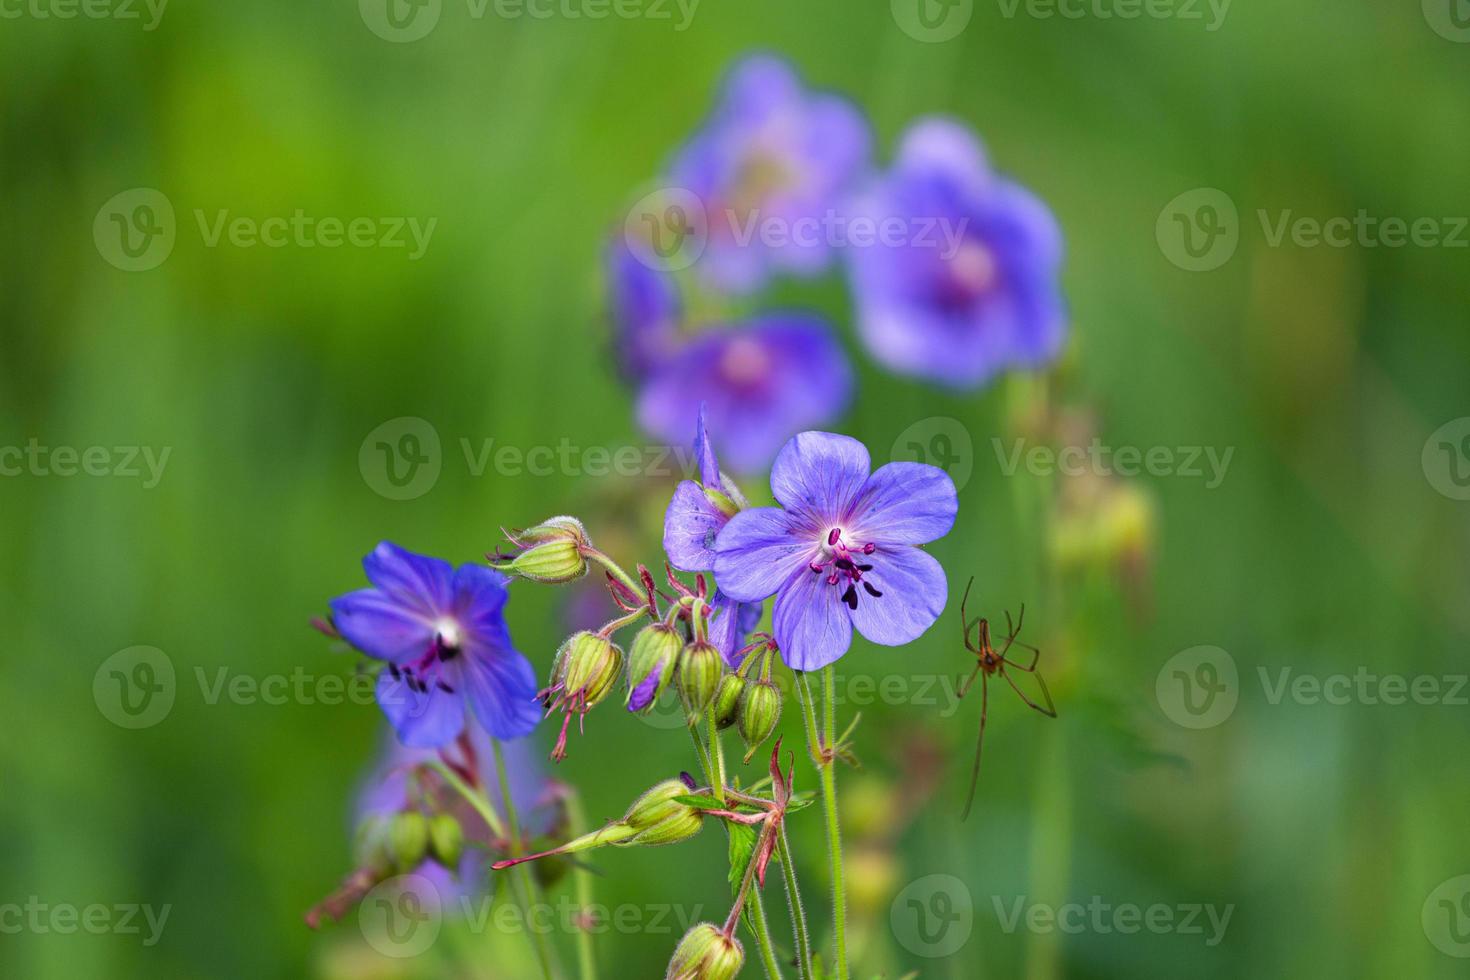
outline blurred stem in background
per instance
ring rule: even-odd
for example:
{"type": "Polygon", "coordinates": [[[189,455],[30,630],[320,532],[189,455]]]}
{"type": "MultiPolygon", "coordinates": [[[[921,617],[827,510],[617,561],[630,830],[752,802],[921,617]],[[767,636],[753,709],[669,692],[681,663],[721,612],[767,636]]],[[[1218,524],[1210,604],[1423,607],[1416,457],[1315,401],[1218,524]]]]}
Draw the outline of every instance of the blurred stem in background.
{"type": "MultiPolygon", "coordinates": [[[[581,980],[596,980],[597,976],[595,953],[592,935],[578,917],[577,950],[581,980]]],[[[574,839],[590,831],[580,793],[575,788],[567,786],[565,798],[568,816],[570,836],[574,839]]],[[[594,893],[594,877],[590,869],[580,861],[573,865],[573,875],[579,911],[584,916],[593,903],[594,893]]]]}
{"type": "MultiPolygon", "coordinates": [[[[523,865],[514,871],[520,882],[520,900],[523,908],[525,926],[533,946],[545,980],[554,980],[557,974],[553,966],[553,956],[548,937],[532,928],[534,908],[539,902],[539,890],[529,866],[523,865]]],[[[502,750],[498,740],[491,738],[491,742],[498,781],[506,816],[510,854],[512,858],[520,858],[524,855],[517,814],[514,804],[502,750]]]]}
{"type": "Polygon", "coordinates": [[[833,923],[837,980],[847,980],[849,974],[846,949],[846,909],[840,831],[835,782],[835,674],[830,664],[823,669],[823,731],[818,733],[813,695],[806,674],[798,672],[798,696],[802,704],[810,755],[819,772],[827,827],[833,898],[833,923]]]}

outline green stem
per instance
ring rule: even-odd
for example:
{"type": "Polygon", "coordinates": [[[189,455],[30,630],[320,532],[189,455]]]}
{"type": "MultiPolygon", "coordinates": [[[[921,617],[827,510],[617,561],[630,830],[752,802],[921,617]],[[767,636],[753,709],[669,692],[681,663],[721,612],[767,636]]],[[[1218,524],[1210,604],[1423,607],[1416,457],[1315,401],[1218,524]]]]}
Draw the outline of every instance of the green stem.
{"type": "MultiPolygon", "coordinates": [[[[592,934],[585,928],[579,927],[577,933],[577,950],[581,980],[596,980],[597,973],[592,934]]],[[[593,905],[594,891],[594,878],[590,869],[580,861],[573,864],[573,876],[579,909],[584,913],[593,905]]],[[[565,797],[571,835],[579,835],[588,831],[585,811],[579,793],[571,789],[565,797]]]]}
{"type": "Polygon", "coordinates": [[[628,573],[610,557],[596,549],[591,549],[584,554],[585,556],[598,564],[617,578],[637,595],[642,596],[646,592],[643,584],[628,573]]]}
{"type": "Polygon", "coordinates": [[[454,771],[440,761],[426,763],[427,767],[437,773],[470,804],[484,821],[493,835],[504,840],[507,836],[499,817],[482,794],[468,786],[454,771]]]}
{"type": "Polygon", "coordinates": [[[814,975],[811,960],[811,948],[805,916],[784,822],[782,820],[777,841],[779,859],[782,865],[789,908],[792,920],[793,934],[797,949],[798,972],[802,980],[813,980],[814,975]]]}
{"type": "Polygon", "coordinates": [[[810,753],[819,771],[827,829],[833,898],[834,938],[836,949],[836,980],[848,980],[849,974],[846,951],[846,913],[840,830],[837,806],[835,778],[835,686],[834,669],[829,665],[823,669],[824,704],[823,709],[823,733],[819,740],[813,695],[805,674],[797,674],[803,693],[802,702],[810,753]]]}
{"type": "MultiPolygon", "coordinates": [[[[696,725],[688,726],[694,746],[706,779],[716,797],[723,802],[727,799],[723,778],[723,752],[718,730],[713,720],[713,705],[709,710],[710,734],[710,747],[708,753],[702,743],[696,725]]],[[[769,980],[782,980],[782,975],[774,953],[761,894],[758,888],[749,892],[750,913],[748,920],[759,951],[763,968],[769,980]]],[[[751,868],[755,865],[752,859],[751,868]]]]}
{"type": "Polygon", "coordinates": [[[712,699],[707,707],[706,718],[710,742],[709,757],[712,768],[710,775],[712,780],[712,787],[715,795],[723,804],[726,800],[725,789],[725,771],[722,744],[715,716],[715,705],[712,699]]]}
{"type": "MultiPolygon", "coordinates": [[[[532,921],[538,890],[530,868],[522,865],[515,874],[519,885],[520,899],[525,915],[526,928],[545,980],[554,980],[555,974],[552,964],[552,953],[547,936],[534,929],[532,921]]],[[[499,740],[492,738],[491,743],[499,786],[503,801],[508,828],[508,841],[512,858],[522,858],[523,850],[517,815],[513,800],[506,768],[499,740]]]]}

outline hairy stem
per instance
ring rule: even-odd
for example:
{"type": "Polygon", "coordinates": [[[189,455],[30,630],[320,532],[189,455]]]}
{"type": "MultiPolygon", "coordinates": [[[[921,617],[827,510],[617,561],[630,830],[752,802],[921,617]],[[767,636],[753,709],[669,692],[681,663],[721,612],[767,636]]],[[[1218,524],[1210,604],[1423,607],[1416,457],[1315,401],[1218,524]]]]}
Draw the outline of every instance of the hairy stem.
{"type": "MultiPolygon", "coordinates": [[[[533,912],[539,890],[529,867],[522,866],[515,874],[519,884],[520,900],[524,910],[527,928],[544,980],[554,980],[556,975],[552,963],[552,952],[547,936],[531,927],[533,912]]],[[[491,742],[498,781],[506,817],[509,846],[512,858],[521,858],[523,850],[519,826],[501,746],[498,740],[492,738],[491,742]]]]}
{"type": "Polygon", "coordinates": [[[797,947],[797,960],[799,976],[804,980],[814,980],[811,959],[811,949],[806,920],[784,822],[781,822],[777,843],[778,855],[783,869],[788,905],[791,914],[794,940],[797,947]]]}
{"type": "Polygon", "coordinates": [[[819,771],[825,815],[833,896],[834,939],[836,948],[836,980],[848,980],[849,974],[846,951],[846,918],[845,893],[835,779],[835,677],[831,665],[823,668],[824,703],[822,732],[819,736],[813,694],[805,674],[798,673],[799,685],[810,754],[819,771]]]}
{"type": "MultiPolygon", "coordinates": [[[[716,798],[723,802],[727,799],[723,778],[723,754],[717,727],[713,720],[713,710],[712,705],[709,713],[710,731],[710,750],[706,751],[696,726],[690,726],[689,730],[704,775],[716,798]]],[[[763,968],[769,980],[782,980],[782,975],[774,952],[760,890],[750,890],[748,896],[750,911],[749,922],[759,951],[763,968]]],[[[738,915],[740,904],[737,900],[734,915],[738,915]]],[[[753,859],[750,864],[752,870],[755,863],[753,859]]]]}

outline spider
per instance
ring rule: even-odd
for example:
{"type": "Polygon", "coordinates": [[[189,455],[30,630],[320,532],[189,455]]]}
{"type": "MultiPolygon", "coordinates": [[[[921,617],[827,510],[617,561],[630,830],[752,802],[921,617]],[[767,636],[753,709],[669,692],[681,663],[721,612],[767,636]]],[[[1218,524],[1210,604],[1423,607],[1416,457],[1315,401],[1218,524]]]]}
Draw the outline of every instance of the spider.
{"type": "Polygon", "coordinates": [[[1017,640],[1024,618],[1024,603],[1013,626],[1007,611],[1007,633],[998,652],[992,645],[988,620],[982,616],[971,622],[967,616],[966,605],[973,582],[973,576],[967,586],[961,608],[965,647],[978,658],[975,670],[959,689],[958,696],[962,699],[979,676],[982,684],[982,704],[975,759],[967,798],[961,820],[967,819],[970,813],[978,781],[988,709],[988,680],[997,673],[1004,678],[1028,706],[1047,717],[1055,718],[1057,713],[1044,680],[1036,669],[1040,651],[1035,647],[1017,640]],[[1006,671],[1007,666],[1031,674],[1037,681],[1046,706],[1043,707],[1026,694],[1006,671]],[[1008,659],[1007,655],[1012,645],[1030,651],[1033,655],[1029,665],[1008,659]],[[972,628],[977,630],[975,643],[971,643],[970,634],[972,628]]]}

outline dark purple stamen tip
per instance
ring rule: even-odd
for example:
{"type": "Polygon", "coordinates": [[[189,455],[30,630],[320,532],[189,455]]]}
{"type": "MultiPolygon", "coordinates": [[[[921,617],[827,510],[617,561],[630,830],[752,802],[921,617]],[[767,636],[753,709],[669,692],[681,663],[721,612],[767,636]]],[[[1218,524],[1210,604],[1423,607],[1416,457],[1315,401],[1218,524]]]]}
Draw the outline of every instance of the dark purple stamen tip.
{"type": "Polygon", "coordinates": [[[829,533],[827,540],[828,547],[832,547],[836,545],[840,539],[841,533],[839,528],[832,528],[829,533]]]}
{"type": "Polygon", "coordinates": [[[871,596],[875,598],[881,597],[883,593],[872,586],[870,582],[865,581],[862,583],[865,590],[871,596]]]}

